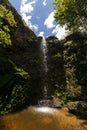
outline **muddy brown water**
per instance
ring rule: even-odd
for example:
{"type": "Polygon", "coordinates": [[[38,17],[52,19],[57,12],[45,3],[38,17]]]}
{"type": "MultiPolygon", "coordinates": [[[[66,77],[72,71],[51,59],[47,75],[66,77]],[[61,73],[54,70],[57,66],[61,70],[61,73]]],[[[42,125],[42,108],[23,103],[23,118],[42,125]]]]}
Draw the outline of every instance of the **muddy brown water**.
{"type": "Polygon", "coordinates": [[[69,113],[67,109],[64,109],[66,108],[60,110],[56,109],[54,109],[46,107],[30,107],[26,109],[25,110],[14,114],[10,114],[2,117],[0,117],[0,130],[87,130],[87,120],[83,120],[79,119],[75,116],[69,113]]]}

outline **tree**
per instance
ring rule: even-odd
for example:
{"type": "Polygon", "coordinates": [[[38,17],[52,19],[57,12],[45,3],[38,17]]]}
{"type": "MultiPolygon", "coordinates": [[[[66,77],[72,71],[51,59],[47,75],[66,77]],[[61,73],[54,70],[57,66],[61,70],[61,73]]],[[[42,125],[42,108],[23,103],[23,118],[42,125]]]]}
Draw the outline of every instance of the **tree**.
{"type": "Polygon", "coordinates": [[[62,25],[60,26],[66,25],[67,29],[74,31],[75,30],[85,31],[86,33],[87,29],[87,0],[54,0],[54,4],[55,16],[54,16],[58,24],[62,25]]]}

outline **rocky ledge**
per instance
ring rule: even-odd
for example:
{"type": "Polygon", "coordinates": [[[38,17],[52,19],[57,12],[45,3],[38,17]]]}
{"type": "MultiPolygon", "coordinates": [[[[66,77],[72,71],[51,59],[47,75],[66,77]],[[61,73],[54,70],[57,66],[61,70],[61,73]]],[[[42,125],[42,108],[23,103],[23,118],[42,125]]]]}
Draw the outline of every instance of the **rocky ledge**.
{"type": "Polygon", "coordinates": [[[39,107],[46,106],[47,107],[58,108],[58,109],[62,108],[63,103],[62,102],[60,99],[53,97],[49,97],[51,98],[40,100],[38,103],[39,107]]]}
{"type": "Polygon", "coordinates": [[[76,101],[74,102],[73,102],[67,106],[68,109],[70,113],[72,113],[82,118],[86,118],[87,120],[87,102],[81,101],[76,101]]]}

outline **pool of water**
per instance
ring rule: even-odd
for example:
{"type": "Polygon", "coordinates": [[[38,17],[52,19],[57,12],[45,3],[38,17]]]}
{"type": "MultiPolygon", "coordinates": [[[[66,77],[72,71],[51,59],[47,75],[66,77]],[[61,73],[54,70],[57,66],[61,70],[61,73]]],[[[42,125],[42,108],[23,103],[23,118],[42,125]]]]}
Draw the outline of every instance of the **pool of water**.
{"type": "Polygon", "coordinates": [[[30,107],[26,109],[25,110],[14,114],[10,114],[2,117],[0,119],[0,130],[87,130],[87,121],[85,120],[81,120],[79,119],[75,116],[69,113],[68,113],[67,109],[63,109],[61,110],[45,107],[30,107]]]}

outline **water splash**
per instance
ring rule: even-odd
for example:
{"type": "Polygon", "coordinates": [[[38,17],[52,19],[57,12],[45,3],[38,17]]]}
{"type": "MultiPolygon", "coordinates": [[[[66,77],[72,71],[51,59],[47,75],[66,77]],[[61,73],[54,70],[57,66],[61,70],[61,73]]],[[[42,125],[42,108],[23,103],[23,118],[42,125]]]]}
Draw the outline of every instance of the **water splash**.
{"type": "Polygon", "coordinates": [[[45,107],[35,107],[32,109],[38,112],[45,113],[51,113],[58,112],[58,110],[53,108],[45,107]]]}

